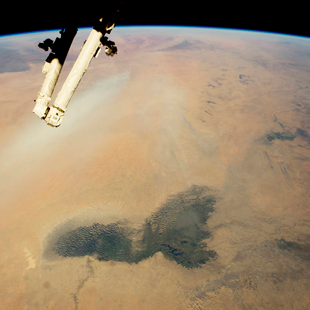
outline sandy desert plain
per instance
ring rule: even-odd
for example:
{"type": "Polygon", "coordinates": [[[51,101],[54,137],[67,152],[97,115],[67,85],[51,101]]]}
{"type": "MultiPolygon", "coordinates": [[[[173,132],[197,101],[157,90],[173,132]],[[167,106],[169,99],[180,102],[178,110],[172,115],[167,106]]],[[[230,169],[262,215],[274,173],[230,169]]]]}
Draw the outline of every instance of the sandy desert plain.
{"type": "MultiPolygon", "coordinates": [[[[119,51],[115,57],[107,58],[104,54],[93,60],[71,102],[61,127],[52,129],[32,114],[34,100],[44,78],[40,70],[47,55],[36,46],[48,36],[53,39],[60,34],[56,31],[0,37],[0,176],[0,212],[0,309],[112,309],[158,310],[247,309],[309,309],[310,264],[310,210],[309,205],[310,171],[310,39],[261,33],[226,30],[174,27],[116,27],[109,37],[117,44],[119,51]]],[[[72,47],[58,84],[56,94],[73,64],[90,29],[80,29],[72,47]]]]}

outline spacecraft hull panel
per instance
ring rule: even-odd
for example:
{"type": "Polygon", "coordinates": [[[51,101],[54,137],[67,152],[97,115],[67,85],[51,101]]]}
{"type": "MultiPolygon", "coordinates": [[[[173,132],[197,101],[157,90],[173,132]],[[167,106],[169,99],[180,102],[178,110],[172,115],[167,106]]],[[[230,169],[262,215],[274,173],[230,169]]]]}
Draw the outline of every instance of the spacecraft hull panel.
{"type": "Polygon", "coordinates": [[[82,49],[82,50],[77,59],[66,80],[55,101],[54,106],[60,108],[64,111],[66,111],[68,105],[77,87],[88,67],[98,48],[100,44],[100,40],[102,36],[102,33],[97,31],[93,29],[90,34],[82,49]]]}
{"type": "Polygon", "coordinates": [[[57,118],[59,120],[57,122],[53,121],[51,124],[50,122],[52,119],[56,120],[56,114],[54,116],[53,113],[57,113],[60,111],[65,112],[70,101],[84,74],[86,71],[92,59],[95,55],[101,43],[100,40],[103,35],[100,31],[93,29],[92,30],[87,40],[83,46],[81,52],[78,57],[68,76],[61,89],[57,96],[52,108],[50,110],[46,121],[50,126],[58,127],[61,123],[63,117],[57,118]]]}

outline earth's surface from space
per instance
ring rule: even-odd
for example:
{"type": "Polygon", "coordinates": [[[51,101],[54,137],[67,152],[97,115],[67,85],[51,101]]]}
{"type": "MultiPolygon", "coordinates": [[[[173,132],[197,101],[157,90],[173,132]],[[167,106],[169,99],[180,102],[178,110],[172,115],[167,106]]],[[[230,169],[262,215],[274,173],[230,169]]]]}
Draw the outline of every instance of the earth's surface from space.
{"type": "MultiPolygon", "coordinates": [[[[0,309],[132,309],[136,310],[235,309],[310,309],[310,297],[310,40],[305,38],[254,32],[183,27],[116,27],[109,37],[118,47],[118,53],[113,59],[101,53],[98,59],[93,59],[69,106],[60,128],[51,128],[33,114],[34,101],[44,78],[41,69],[47,54],[37,47],[38,42],[61,35],[56,31],[0,37],[0,85],[1,89],[0,138],[0,248],[0,309]]],[[[81,29],[78,33],[68,56],[54,96],[59,90],[91,29],[81,29]]]]}

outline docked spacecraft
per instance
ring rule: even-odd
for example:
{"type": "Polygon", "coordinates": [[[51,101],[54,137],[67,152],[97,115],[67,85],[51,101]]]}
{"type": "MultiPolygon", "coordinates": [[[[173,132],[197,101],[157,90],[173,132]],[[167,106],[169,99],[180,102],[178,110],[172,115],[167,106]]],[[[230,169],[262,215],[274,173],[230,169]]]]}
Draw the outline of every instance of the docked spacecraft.
{"type": "Polygon", "coordinates": [[[53,104],[49,106],[53,92],[70,48],[76,34],[78,30],[77,27],[72,26],[65,28],[60,31],[61,37],[54,40],[47,39],[38,46],[46,51],[51,50],[43,66],[42,71],[45,75],[44,81],[35,101],[35,105],[33,112],[51,126],[56,127],[60,126],[69,103],[77,87],[93,58],[97,58],[102,48],[104,47],[106,55],[113,57],[117,52],[117,48],[114,42],[109,40],[105,34],[110,34],[115,25],[115,16],[119,12],[117,8],[109,16],[101,17],[97,22],[91,31],[88,38],[85,42],[77,59],[55,100],[53,104]]]}

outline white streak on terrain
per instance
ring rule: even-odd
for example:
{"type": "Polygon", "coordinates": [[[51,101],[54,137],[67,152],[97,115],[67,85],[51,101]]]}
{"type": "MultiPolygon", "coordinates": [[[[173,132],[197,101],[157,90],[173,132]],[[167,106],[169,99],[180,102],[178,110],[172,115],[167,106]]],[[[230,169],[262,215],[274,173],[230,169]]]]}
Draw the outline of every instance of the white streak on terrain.
{"type": "Polygon", "coordinates": [[[35,259],[33,257],[31,253],[27,247],[24,248],[24,253],[25,253],[28,264],[28,267],[25,269],[34,269],[36,265],[35,263],[35,259]]]}
{"type": "Polygon", "coordinates": [[[31,176],[53,165],[57,168],[63,159],[70,161],[71,156],[73,161],[78,155],[81,161],[86,160],[90,152],[94,152],[96,148],[96,140],[87,138],[91,133],[89,129],[94,120],[100,118],[103,123],[109,121],[109,105],[112,99],[118,95],[130,77],[129,71],[122,74],[114,76],[110,76],[97,82],[86,91],[75,97],[72,101],[69,107],[62,126],[58,128],[52,128],[46,125],[43,121],[33,118],[33,122],[29,122],[0,149],[0,190],[2,197],[0,206],[5,202],[5,198],[11,199],[18,198],[19,191],[23,191],[23,183],[27,182],[31,176]],[[68,154],[59,156],[68,145],[68,141],[72,141],[73,144],[79,142],[79,149],[72,148],[68,154]]]}

